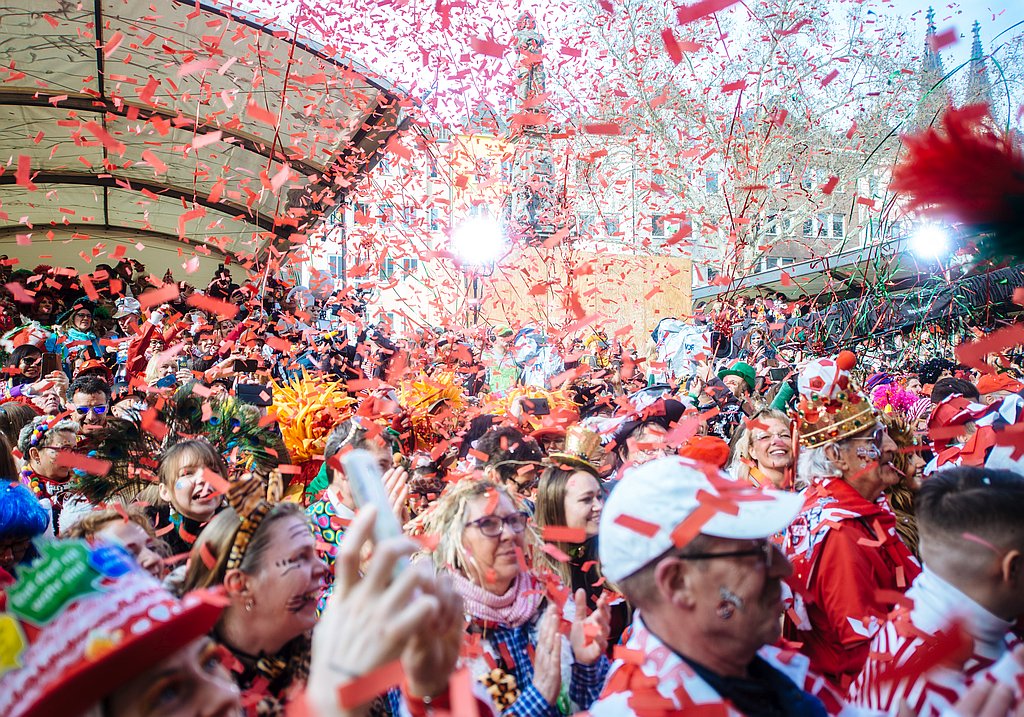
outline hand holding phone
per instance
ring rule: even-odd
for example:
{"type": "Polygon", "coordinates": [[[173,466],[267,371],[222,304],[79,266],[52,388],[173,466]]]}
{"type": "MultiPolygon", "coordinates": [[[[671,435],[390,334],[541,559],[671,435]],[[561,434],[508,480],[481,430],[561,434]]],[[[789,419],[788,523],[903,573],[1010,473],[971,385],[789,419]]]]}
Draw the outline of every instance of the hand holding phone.
{"type": "MultiPolygon", "coordinates": [[[[398,537],[403,534],[402,528],[393,512],[383,480],[383,474],[375,457],[368,451],[361,449],[354,449],[339,457],[357,508],[372,504],[376,509],[377,513],[374,529],[374,543],[378,544],[390,538],[398,537]]],[[[399,566],[404,567],[407,561],[399,566]]]]}

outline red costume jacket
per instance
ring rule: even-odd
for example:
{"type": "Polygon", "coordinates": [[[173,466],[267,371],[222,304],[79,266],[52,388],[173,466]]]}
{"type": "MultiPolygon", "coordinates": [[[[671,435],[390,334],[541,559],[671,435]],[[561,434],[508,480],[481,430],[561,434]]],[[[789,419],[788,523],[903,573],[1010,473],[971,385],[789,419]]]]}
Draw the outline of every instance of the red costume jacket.
{"type": "Polygon", "coordinates": [[[875,502],[866,501],[848,482],[832,477],[807,488],[803,511],[790,526],[784,547],[795,571],[786,582],[794,594],[785,618],[785,638],[802,644],[801,651],[811,659],[811,668],[844,693],[861,670],[868,657],[870,641],[895,603],[895,594],[905,592],[920,572],[920,565],[897,535],[895,518],[883,495],[875,502]]]}

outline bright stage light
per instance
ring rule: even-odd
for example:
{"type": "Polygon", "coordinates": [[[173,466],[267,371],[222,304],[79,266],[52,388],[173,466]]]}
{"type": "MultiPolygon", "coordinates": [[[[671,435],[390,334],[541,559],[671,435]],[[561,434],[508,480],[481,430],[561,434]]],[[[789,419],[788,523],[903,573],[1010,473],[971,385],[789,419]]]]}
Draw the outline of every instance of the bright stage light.
{"type": "Polygon", "coordinates": [[[939,225],[927,224],[918,228],[910,237],[910,247],[914,254],[925,259],[941,259],[948,255],[950,248],[950,236],[947,230],[939,225]]]}
{"type": "Polygon", "coordinates": [[[451,237],[451,247],[454,254],[466,265],[483,266],[496,262],[502,255],[505,249],[505,239],[502,224],[494,217],[487,215],[469,217],[455,229],[451,237]]]}

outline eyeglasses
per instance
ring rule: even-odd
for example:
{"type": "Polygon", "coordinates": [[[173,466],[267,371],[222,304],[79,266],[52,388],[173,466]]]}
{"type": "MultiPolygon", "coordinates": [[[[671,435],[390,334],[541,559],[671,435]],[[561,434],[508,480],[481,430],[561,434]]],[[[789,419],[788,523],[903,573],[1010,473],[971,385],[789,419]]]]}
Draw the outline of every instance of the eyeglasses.
{"type": "Polygon", "coordinates": [[[43,360],[41,355],[36,355],[34,356],[23,357],[19,362],[30,366],[39,363],[43,360]]]}
{"type": "Polygon", "coordinates": [[[506,525],[513,534],[521,534],[525,530],[529,516],[524,512],[516,512],[502,518],[494,515],[489,515],[468,523],[466,527],[477,527],[485,537],[494,538],[500,537],[506,525]]]}
{"type": "Polygon", "coordinates": [[[79,415],[84,417],[90,413],[90,411],[96,415],[103,415],[108,411],[108,407],[105,405],[99,405],[97,406],[81,406],[75,407],[75,410],[79,415]]]}
{"type": "Polygon", "coordinates": [[[63,445],[51,445],[38,447],[38,450],[51,450],[59,452],[62,451],[74,450],[77,446],[77,442],[73,444],[63,445]]]}
{"type": "Polygon", "coordinates": [[[882,426],[876,426],[873,432],[870,436],[856,436],[851,438],[850,440],[872,441],[874,447],[881,451],[883,446],[886,433],[886,429],[882,426]]]}
{"type": "Polygon", "coordinates": [[[754,442],[763,442],[777,438],[787,442],[791,441],[792,437],[790,433],[775,433],[769,434],[766,433],[762,434],[753,434],[752,438],[754,442]]]}
{"type": "Polygon", "coordinates": [[[767,540],[760,540],[754,548],[743,550],[709,553],[702,553],[680,554],[678,557],[685,560],[707,560],[723,558],[752,557],[761,557],[767,570],[772,567],[774,554],[776,550],[775,546],[767,540]]]}

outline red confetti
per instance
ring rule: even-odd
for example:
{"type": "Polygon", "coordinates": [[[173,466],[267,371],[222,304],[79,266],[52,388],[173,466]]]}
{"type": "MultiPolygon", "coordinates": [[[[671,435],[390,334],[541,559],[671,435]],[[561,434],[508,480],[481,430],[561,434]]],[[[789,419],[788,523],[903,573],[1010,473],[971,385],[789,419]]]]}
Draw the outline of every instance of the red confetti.
{"type": "Polygon", "coordinates": [[[110,471],[111,465],[111,461],[92,457],[71,451],[59,451],[57,455],[57,465],[63,467],[68,467],[74,469],[80,470],[95,476],[105,476],[110,471]]]}
{"type": "Polygon", "coordinates": [[[929,40],[932,50],[936,52],[957,42],[959,38],[955,28],[950,28],[934,35],[929,40]]]}
{"type": "Polygon", "coordinates": [[[585,528],[572,528],[565,526],[552,526],[544,526],[542,530],[542,537],[544,541],[575,543],[583,543],[587,537],[585,528]]]}
{"type": "Polygon", "coordinates": [[[661,34],[665,47],[667,53],[674,64],[678,65],[682,60],[682,52],[676,38],[671,29],[665,28],[661,34]]]}
{"type": "Polygon", "coordinates": [[[655,536],[660,530],[659,526],[629,515],[619,515],[614,521],[614,523],[648,538],[655,536]]]}
{"type": "Polygon", "coordinates": [[[680,24],[687,24],[708,15],[724,10],[737,2],[739,0],[703,0],[688,6],[684,6],[677,9],[677,19],[680,24]]]}

